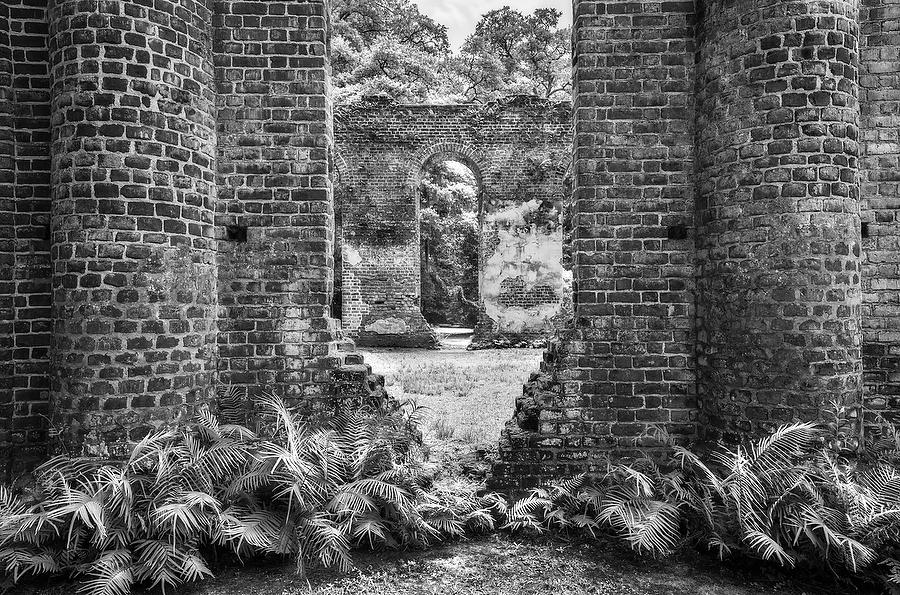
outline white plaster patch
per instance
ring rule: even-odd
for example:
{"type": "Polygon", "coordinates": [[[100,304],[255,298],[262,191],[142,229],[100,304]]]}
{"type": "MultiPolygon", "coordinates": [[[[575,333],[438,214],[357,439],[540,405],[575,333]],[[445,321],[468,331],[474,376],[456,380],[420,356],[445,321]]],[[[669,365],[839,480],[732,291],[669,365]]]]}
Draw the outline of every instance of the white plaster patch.
{"type": "Polygon", "coordinates": [[[368,332],[372,332],[378,334],[404,334],[408,332],[409,328],[405,320],[397,318],[388,318],[386,319],[380,319],[371,324],[367,325],[364,329],[368,332]]]}
{"type": "Polygon", "coordinates": [[[488,225],[495,224],[501,226],[526,226],[526,216],[538,210],[542,203],[536,199],[532,200],[505,208],[486,215],[486,222],[488,225]]]}
{"type": "Polygon", "coordinates": [[[559,315],[565,293],[571,284],[572,274],[562,266],[563,250],[562,234],[560,230],[549,233],[539,232],[533,225],[530,230],[516,229],[498,229],[498,243],[492,255],[485,262],[482,277],[481,293],[487,315],[494,321],[498,331],[513,333],[536,332],[552,332],[555,328],[555,318],[559,315]],[[532,290],[538,285],[554,287],[560,298],[557,302],[539,304],[533,307],[509,306],[499,303],[504,280],[517,277],[524,279],[526,292],[532,290]]]}
{"type": "Polygon", "coordinates": [[[358,266],[362,261],[362,257],[358,251],[352,246],[345,244],[342,247],[342,257],[343,263],[352,267],[358,266]]]}

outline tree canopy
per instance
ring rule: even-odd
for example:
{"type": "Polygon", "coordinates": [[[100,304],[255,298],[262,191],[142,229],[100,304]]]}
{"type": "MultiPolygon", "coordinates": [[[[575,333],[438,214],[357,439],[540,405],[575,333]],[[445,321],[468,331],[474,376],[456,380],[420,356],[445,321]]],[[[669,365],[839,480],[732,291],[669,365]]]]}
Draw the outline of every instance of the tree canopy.
{"type": "Polygon", "coordinates": [[[336,98],[342,103],[370,95],[386,95],[402,102],[418,103],[485,102],[505,95],[526,94],[555,99],[565,99],[571,97],[570,28],[561,26],[562,12],[551,8],[536,9],[532,14],[524,14],[507,6],[485,13],[458,52],[451,51],[446,27],[421,12],[412,0],[335,0],[333,7],[332,63],[336,98]]]}

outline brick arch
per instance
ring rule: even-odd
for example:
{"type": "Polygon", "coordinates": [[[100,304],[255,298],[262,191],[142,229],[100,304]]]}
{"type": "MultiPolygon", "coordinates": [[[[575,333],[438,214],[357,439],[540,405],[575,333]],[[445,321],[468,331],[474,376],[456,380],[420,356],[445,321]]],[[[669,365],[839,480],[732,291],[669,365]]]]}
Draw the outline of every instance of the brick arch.
{"type": "Polygon", "coordinates": [[[449,142],[441,142],[427,147],[419,151],[412,160],[412,165],[409,172],[408,181],[408,187],[414,190],[421,183],[425,167],[432,163],[450,160],[457,161],[467,166],[473,173],[479,186],[479,191],[483,193],[485,186],[485,175],[490,169],[490,160],[485,153],[463,143],[449,142]]]}
{"type": "Polygon", "coordinates": [[[564,198],[560,165],[571,159],[571,104],[538,100],[493,102],[485,105],[406,105],[387,100],[365,100],[335,108],[335,144],[343,159],[353,191],[344,210],[344,238],[347,247],[344,268],[345,330],[362,345],[418,346],[434,335],[421,313],[420,228],[419,186],[428,163],[445,159],[460,161],[473,171],[479,186],[479,282],[482,311],[476,331],[476,343],[487,347],[499,340],[510,343],[529,342],[551,335],[558,328],[569,293],[571,272],[563,267],[563,237],[558,218],[564,198]],[[349,296],[359,296],[359,303],[349,303],[349,296]]]}

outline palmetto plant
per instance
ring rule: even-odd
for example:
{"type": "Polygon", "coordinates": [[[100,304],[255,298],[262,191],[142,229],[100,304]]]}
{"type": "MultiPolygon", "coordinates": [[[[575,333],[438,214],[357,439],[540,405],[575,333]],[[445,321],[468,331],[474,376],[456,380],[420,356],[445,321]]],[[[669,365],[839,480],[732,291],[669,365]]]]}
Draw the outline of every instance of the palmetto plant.
{"type": "Polygon", "coordinates": [[[221,534],[221,516],[230,503],[223,489],[243,470],[251,457],[249,447],[254,437],[244,427],[221,425],[207,413],[202,413],[196,424],[188,428],[149,435],[138,444],[127,461],[110,464],[59,457],[49,461],[36,470],[36,489],[29,504],[6,489],[0,490],[0,562],[5,568],[8,581],[17,582],[22,576],[61,573],[85,578],[80,590],[98,595],[127,593],[135,582],[167,588],[211,574],[201,551],[221,534]]]}
{"type": "Polygon", "coordinates": [[[415,454],[421,439],[417,426],[420,409],[387,401],[374,411],[339,414],[327,424],[308,425],[275,397],[264,396],[259,403],[267,438],[261,439],[242,426],[221,424],[206,411],[189,427],[150,435],[139,443],[127,461],[113,463],[55,458],[36,470],[36,490],[28,500],[0,487],[0,560],[10,584],[32,575],[61,575],[81,578],[80,591],[92,595],[126,595],[136,583],[169,589],[210,575],[207,555],[219,548],[232,552],[242,559],[263,555],[292,556],[301,569],[310,562],[348,569],[353,546],[390,547],[422,545],[476,531],[493,529],[493,516],[503,512],[503,501],[495,496],[477,497],[471,485],[460,488],[432,487],[419,468],[415,454]]]}
{"type": "MultiPolygon", "coordinates": [[[[846,456],[844,449],[835,450],[828,429],[803,422],[782,426],[767,437],[730,448],[722,446],[703,457],[688,449],[670,444],[667,456],[644,457],[629,463],[607,464],[605,473],[589,480],[584,475],[534,491],[511,506],[504,527],[514,530],[531,529],[540,531],[557,528],[582,531],[594,536],[605,531],[622,537],[635,552],[657,556],[667,555],[684,543],[695,542],[713,550],[722,558],[737,553],[792,566],[799,560],[821,563],[882,580],[889,585],[900,585],[900,562],[892,556],[900,546],[900,473],[897,469],[899,435],[889,426],[862,456],[846,456]]],[[[667,441],[664,432],[655,437],[667,441]]]]}

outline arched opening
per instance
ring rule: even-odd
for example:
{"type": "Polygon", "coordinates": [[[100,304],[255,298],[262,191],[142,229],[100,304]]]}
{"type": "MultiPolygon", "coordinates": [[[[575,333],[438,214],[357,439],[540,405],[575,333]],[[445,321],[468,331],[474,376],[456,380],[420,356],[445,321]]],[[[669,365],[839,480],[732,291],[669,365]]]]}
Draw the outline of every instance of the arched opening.
{"type": "Polygon", "coordinates": [[[436,332],[443,345],[450,347],[466,347],[470,341],[479,315],[479,258],[481,234],[481,206],[482,186],[476,166],[462,156],[441,154],[428,159],[422,167],[419,189],[420,271],[421,294],[420,305],[423,316],[436,332]]]}

